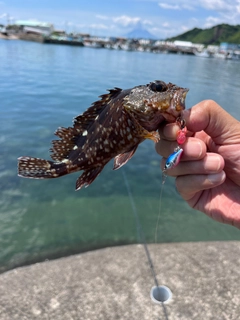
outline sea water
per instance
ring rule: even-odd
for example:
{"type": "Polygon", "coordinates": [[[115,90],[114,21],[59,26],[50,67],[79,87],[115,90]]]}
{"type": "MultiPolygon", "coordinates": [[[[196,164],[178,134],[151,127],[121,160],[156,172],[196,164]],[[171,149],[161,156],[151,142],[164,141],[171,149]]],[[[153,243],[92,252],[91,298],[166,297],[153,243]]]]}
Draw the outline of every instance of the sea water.
{"type": "MultiPolygon", "coordinates": [[[[152,141],[146,141],[140,145],[135,155],[124,168],[112,172],[112,161],[89,188],[75,192],[75,182],[80,173],[75,173],[58,179],[48,180],[35,180],[19,178],[17,174],[17,157],[22,156],[30,156],[50,159],[49,150],[56,129],[60,126],[67,127],[72,125],[72,119],[80,114],[110,88],[119,87],[124,89],[156,80],[165,80],[190,89],[186,101],[188,108],[205,99],[214,99],[236,118],[240,119],[240,62],[230,61],[175,54],[157,54],[145,52],[135,52],[44,44],[17,40],[13,41],[0,40],[0,206],[0,272],[17,266],[103,247],[140,242],[137,226],[121,170],[124,170],[147,241],[154,242],[154,235],[159,205],[159,199],[161,184],[160,157],[155,151],[152,141]]],[[[213,240],[240,240],[240,234],[237,229],[212,221],[203,214],[189,208],[176,192],[173,178],[168,178],[164,186],[158,234],[158,242],[200,241],[213,240]]]]}

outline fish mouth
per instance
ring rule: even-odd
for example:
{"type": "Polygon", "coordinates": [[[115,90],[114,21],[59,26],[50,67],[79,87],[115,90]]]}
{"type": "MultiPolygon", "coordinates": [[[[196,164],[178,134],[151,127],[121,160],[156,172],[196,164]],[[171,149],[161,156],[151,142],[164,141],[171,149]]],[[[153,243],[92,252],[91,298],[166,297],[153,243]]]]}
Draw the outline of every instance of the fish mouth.
{"type": "Polygon", "coordinates": [[[187,94],[189,90],[188,88],[181,88],[175,92],[172,99],[171,100],[169,108],[163,114],[163,116],[167,122],[174,122],[181,114],[181,113],[185,108],[185,99],[187,94]]]}
{"type": "Polygon", "coordinates": [[[171,101],[170,106],[171,111],[175,114],[177,111],[177,117],[181,111],[185,109],[185,99],[187,94],[189,90],[188,88],[182,88],[175,92],[175,93],[171,101]]]}

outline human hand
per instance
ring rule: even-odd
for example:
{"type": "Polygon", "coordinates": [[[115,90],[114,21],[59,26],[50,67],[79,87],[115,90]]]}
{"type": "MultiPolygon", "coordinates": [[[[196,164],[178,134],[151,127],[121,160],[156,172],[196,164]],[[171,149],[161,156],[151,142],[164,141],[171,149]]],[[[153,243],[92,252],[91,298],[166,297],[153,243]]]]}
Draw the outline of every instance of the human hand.
{"type": "MultiPolygon", "coordinates": [[[[184,200],[193,208],[203,212],[215,220],[221,222],[233,225],[240,228],[240,123],[223,109],[215,102],[211,100],[207,100],[199,103],[190,109],[183,112],[183,117],[186,121],[188,132],[186,142],[182,145],[183,153],[180,163],[174,168],[167,171],[167,175],[176,177],[176,188],[184,200]]],[[[176,138],[179,128],[177,124],[173,123],[161,127],[159,131],[161,139],[156,145],[156,151],[163,156],[162,165],[163,170],[167,158],[173,151],[177,145],[176,138]]]]}

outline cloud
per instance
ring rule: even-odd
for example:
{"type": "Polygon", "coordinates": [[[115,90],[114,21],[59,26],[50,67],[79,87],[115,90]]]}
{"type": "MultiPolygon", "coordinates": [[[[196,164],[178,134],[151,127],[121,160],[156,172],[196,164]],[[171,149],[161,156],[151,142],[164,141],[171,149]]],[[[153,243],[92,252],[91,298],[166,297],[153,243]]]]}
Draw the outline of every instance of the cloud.
{"type": "Polygon", "coordinates": [[[236,7],[237,1],[232,0],[228,1],[230,0],[200,0],[199,3],[202,7],[209,10],[220,11],[231,11],[236,7]]]}
{"type": "Polygon", "coordinates": [[[109,29],[109,27],[103,24],[91,24],[90,27],[94,29],[99,29],[104,30],[109,29]]]}
{"type": "Polygon", "coordinates": [[[142,23],[144,25],[150,25],[150,26],[154,24],[149,20],[143,20],[142,23]]]}
{"type": "Polygon", "coordinates": [[[171,10],[196,10],[200,8],[202,8],[206,10],[212,10],[218,12],[222,12],[229,11],[234,12],[239,9],[240,11],[240,1],[238,0],[201,0],[197,1],[187,0],[177,0],[177,5],[175,0],[170,0],[167,2],[159,2],[158,4],[161,8],[171,10]]]}
{"type": "Polygon", "coordinates": [[[109,20],[109,17],[102,15],[98,15],[100,14],[96,15],[96,18],[103,20],[109,20]]]}
{"type": "Polygon", "coordinates": [[[137,17],[131,17],[124,15],[121,16],[113,18],[113,22],[122,26],[125,27],[133,26],[137,24],[141,21],[141,18],[137,17]]]}
{"type": "MultiPolygon", "coordinates": [[[[85,24],[78,24],[74,25],[78,28],[82,28],[80,29],[87,27],[85,24]]],[[[64,25],[64,21],[62,24],[64,25]]]]}
{"type": "Polygon", "coordinates": [[[178,0],[176,5],[176,1],[172,1],[170,0],[166,3],[160,2],[158,4],[161,8],[169,10],[187,10],[192,11],[190,10],[195,10],[195,6],[196,6],[194,2],[189,0],[178,0]]]}
{"type": "Polygon", "coordinates": [[[237,5],[236,8],[237,12],[240,13],[240,0],[239,0],[237,5]]]}
{"type": "Polygon", "coordinates": [[[96,18],[103,20],[112,22],[121,27],[132,27],[137,25],[140,24],[147,26],[147,25],[151,26],[153,24],[150,20],[144,19],[146,20],[143,20],[139,17],[132,17],[125,15],[114,17],[110,17],[102,15],[96,15],[96,18]]]}
{"type": "Polygon", "coordinates": [[[187,26],[182,25],[181,28],[181,29],[183,32],[187,32],[189,29],[189,27],[187,26]]]}
{"type": "Polygon", "coordinates": [[[162,23],[162,26],[166,28],[167,28],[171,25],[167,22],[163,22],[165,23],[162,23]]]}
{"type": "Polygon", "coordinates": [[[190,11],[195,10],[195,8],[193,4],[195,4],[191,2],[191,3],[188,4],[188,3],[183,4],[182,8],[190,11]]]}
{"type": "Polygon", "coordinates": [[[170,27],[168,28],[162,27],[164,28],[158,27],[152,27],[154,28],[150,28],[149,31],[150,32],[155,35],[159,39],[165,39],[177,35],[175,34],[179,34],[179,28],[174,28],[170,27]]]}
{"type": "Polygon", "coordinates": [[[205,21],[204,27],[210,27],[217,24],[224,23],[228,23],[233,25],[235,24],[239,24],[240,16],[240,0],[200,0],[200,5],[205,9],[213,12],[213,15],[210,16],[206,18],[206,23],[205,21]]]}
{"type": "Polygon", "coordinates": [[[222,20],[221,19],[217,17],[210,16],[206,18],[206,21],[203,27],[206,28],[210,28],[222,22],[222,20]]]}
{"type": "Polygon", "coordinates": [[[164,9],[173,10],[180,10],[182,9],[178,6],[180,5],[173,5],[166,3],[159,3],[159,6],[164,9]]]}

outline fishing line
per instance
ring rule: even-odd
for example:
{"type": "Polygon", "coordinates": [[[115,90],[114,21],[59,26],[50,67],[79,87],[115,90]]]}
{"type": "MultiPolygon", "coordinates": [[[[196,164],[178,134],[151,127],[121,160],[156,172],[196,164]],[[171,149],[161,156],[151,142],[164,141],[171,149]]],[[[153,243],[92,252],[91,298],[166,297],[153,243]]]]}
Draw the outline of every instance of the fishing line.
{"type": "Polygon", "coordinates": [[[155,235],[154,240],[155,238],[155,243],[157,243],[157,236],[159,223],[161,211],[162,209],[162,199],[163,189],[167,176],[165,172],[167,171],[165,170],[163,170],[162,175],[162,181],[160,193],[159,204],[159,209],[157,219],[155,230],[155,235]]]}
{"type": "Polygon", "coordinates": [[[177,140],[178,144],[173,153],[169,155],[169,156],[166,160],[166,161],[162,174],[162,182],[160,194],[159,205],[159,209],[158,214],[155,231],[155,243],[157,243],[157,236],[160,217],[161,212],[162,208],[162,200],[163,188],[167,178],[167,170],[174,168],[179,162],[183,152],[183,149],[179,146],[182,145],[186,140],[186,132],[187,134],[186,121],[182,118],[180,117],[176,119],[176,123],[179,125],[180,129],[177,133],[177,140]]]}
{"type": "MultiPolygon", "coordinates": [[[[168,317],[166,307],[163,302],[167,300],[161,300],[160,297],[161,294],[154,266],[150,254],[147,244],[145,235],[141,225],[137,209],[135,203],[126,174],[124,169],[122,169],[123,178],[125,183],[128,194],[132,208],[133,213],[136,221],[138,238],[139,242],[143,244],[152,275],[154,283],[156,287],[157,293],[160,294],[158,298],[154,297],[158,303],[161,303],[165,317],[168,320],[168,317]]],[[[163,170],[162,177],[162,182],[160,194],[159,205],[159,210],[158,214],[156,227],[155,232],[155,244],[157,240],[157,235],[160,216],[162,205],[162,199],[163,187],[165,183],[167,176],[166,171],[175,167],[179,163],[183,150],[180,146],[182,144],[186,141],[186,134],[187,130],[186,127],[185,120],[181,118],[177,118],[176,122],[180,127],[180,129],[177,133],[177,138],[178,146],[174,150],[174,151],[166,160],[165,166],[163,170]]]]}
{"type": "MultiPolygon", "coordinates": [[[[122,168],[121,172],[122,172],[125,185],[127,190],[131,205],[134,216],[136,221],[137,227],[137,233],[140,241],[139,242],[143,244],[145,252],[148,262],[151,272],[155,286],[158,288],[159,286],[154,266],[153,262],[151,258],[150,254],[146,240],[145,234],[142,228],[139,217],[135,202],[131,191],[130,187],[124,168],[122,168]]],[[[165,317],[166,320],[168,320],[168,316],[167,313],[166,308],[163,302],[161,303],[165,317]]]]}

